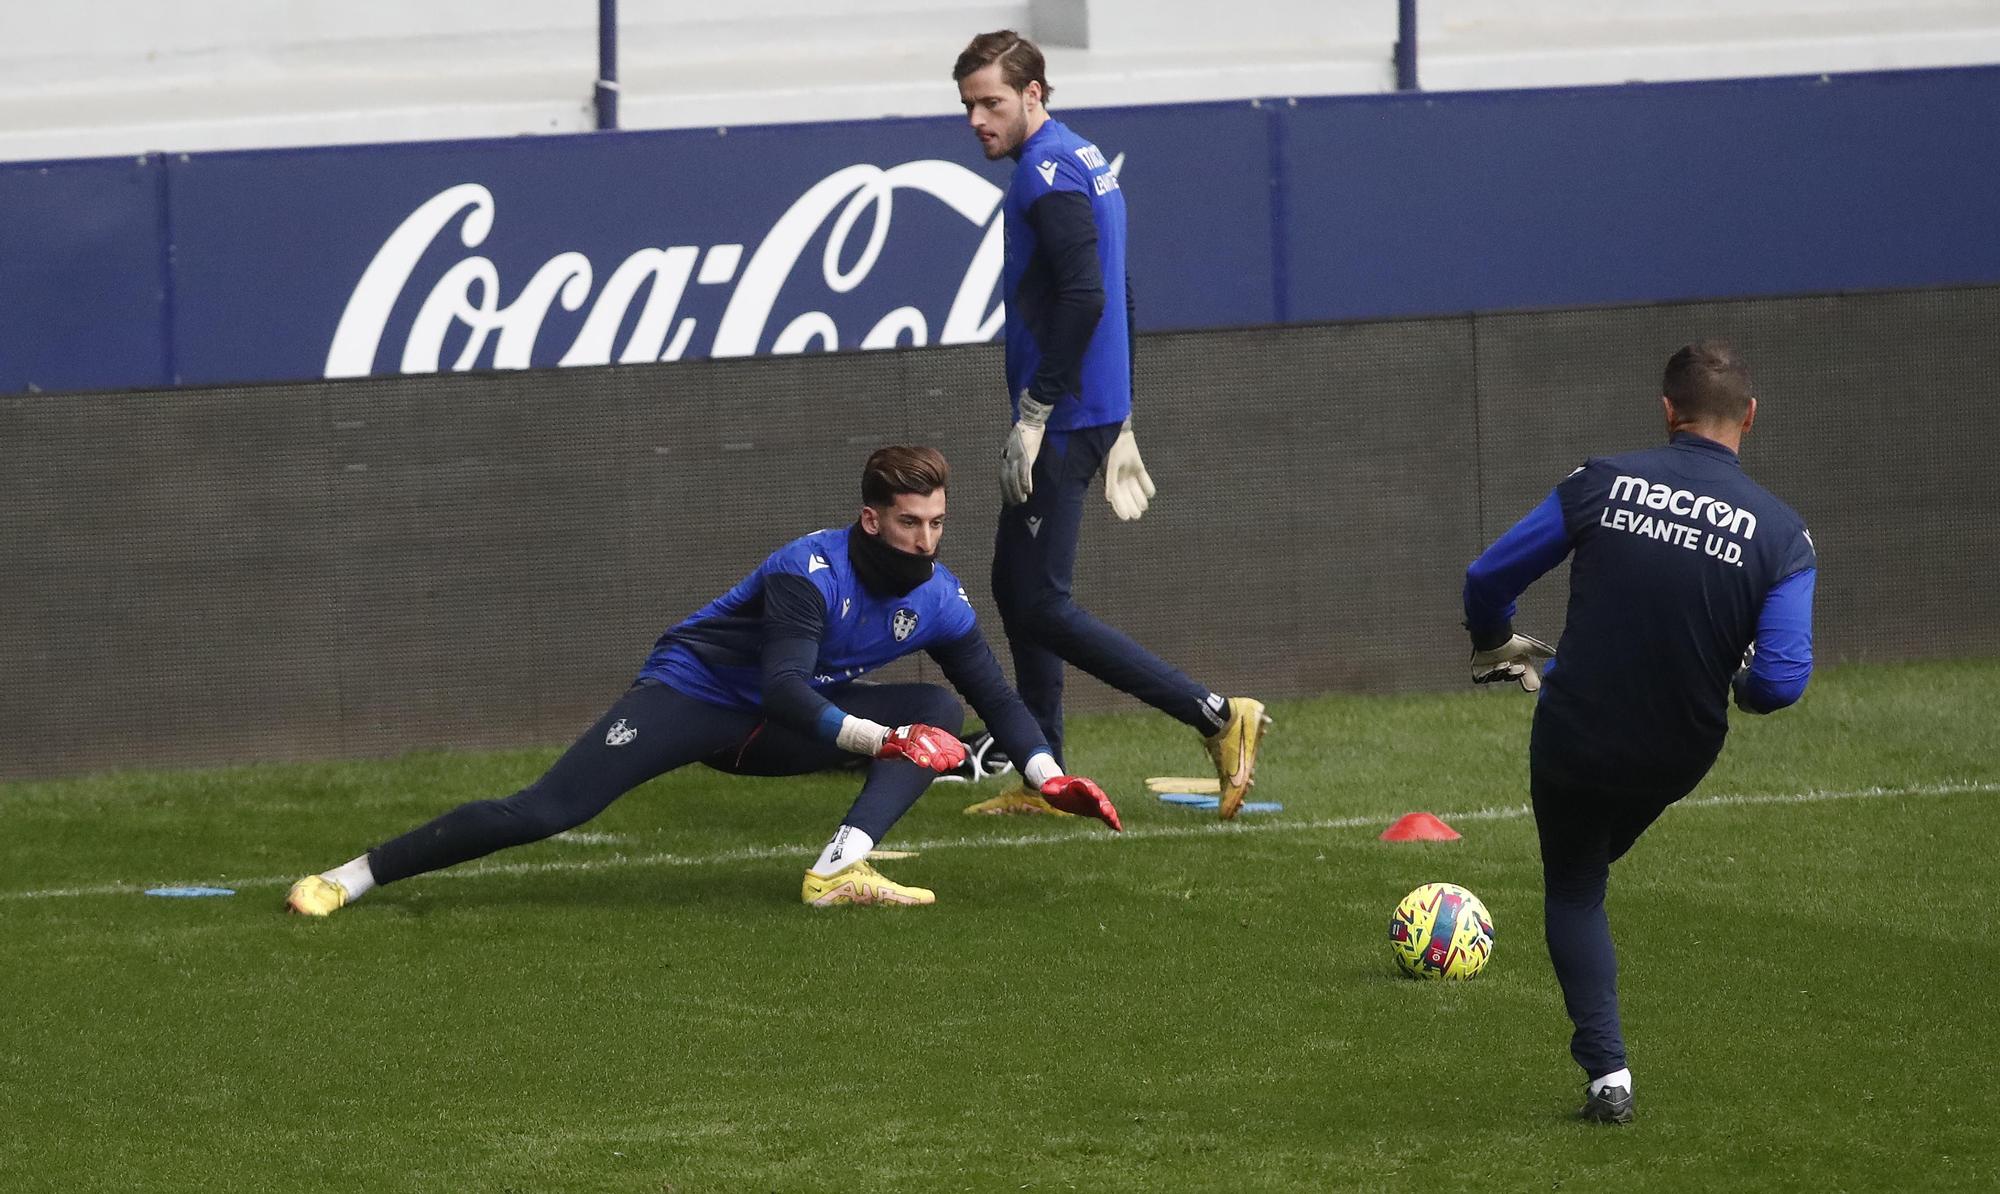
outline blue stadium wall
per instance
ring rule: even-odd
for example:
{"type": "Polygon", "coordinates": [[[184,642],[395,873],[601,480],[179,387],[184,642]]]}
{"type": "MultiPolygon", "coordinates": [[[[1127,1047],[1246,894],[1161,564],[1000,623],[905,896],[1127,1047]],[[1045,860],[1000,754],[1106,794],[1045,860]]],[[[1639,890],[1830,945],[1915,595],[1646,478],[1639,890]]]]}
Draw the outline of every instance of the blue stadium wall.
{"type": "MultiPolygon", "coordinates": [[[[852,517],[859,460],[880,441],[933,441],[959,462],[947,553],[994,629],[985,583],[1002,387],[981,255],[997,190],[952,121],[54,163],[2,174],[4,221],[0,355],[0,775],[565,741],[623,688],[654,636],[792,535],[852,517]]],[[[1995,156],[1980,143],[2000,72],[1954,71],[1847,78],[1091,112],[1075,120],[1125,163],[1141,296],[1140,429],[1162,496],[1137,525],[1092,504],[1077,587],[1084,599],[1215,687],[1270,696],[1440,689],[1463,684],[1457,589],[1463,564],[1584,456],[1656,441],[1658,367],[1686,339],[1727,335],[1750,356],[1765,403],[1746,463],[1806,515],[1822,553],[1818,646],[1827,660],[1937,657],[2000,652],[2000,482],[1989,424],[2000,366],[2000,249],[1988,230],[1995,156]]],[[[1523,603],[1524,628],[1560,631],[1561,573],[1523,603]]],[[[1130,707],[1079,677],[1073,708],[1130,707]]]]}

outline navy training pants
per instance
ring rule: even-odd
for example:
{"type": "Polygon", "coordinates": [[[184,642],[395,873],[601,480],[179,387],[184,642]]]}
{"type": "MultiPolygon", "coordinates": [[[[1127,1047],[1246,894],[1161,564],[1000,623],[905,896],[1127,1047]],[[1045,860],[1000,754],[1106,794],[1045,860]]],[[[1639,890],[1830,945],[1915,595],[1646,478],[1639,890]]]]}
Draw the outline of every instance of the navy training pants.
{"type": "Polygon", "coordinates": [[[1531,793],[1544,873],[1546,942],[1573,1027],[1570,1053],[1590,1078],[1597,1078],[1628,1066],[1619,1013],[1616,956],[1605,907],[1610,864],[1623,856],[1660,814],[1694,786],[1660,791],[1578,781],[1559,764],[1531,750],[1531,793]]]}
{"type": "MultiPolygon", "coordinates": [[[[665,685],[648,681],[633,686],[534,783],[506,798],[472,801],[368,852],[377,883],[387,883],[475,859],[504,848],[541,840],[589,821],[625,793],[655,777],[695,761],[734,774],[782,776],[819,771],[855,757],[834,744],[765,720],[760,714],[724,708],[685,695],[665,685]]],[[[956,733],[963,726],[964,708],[948,690],[932,684],[852,684],[827,693],[845,712],[893,726],[921,721],[956,733]]],[[[844,820],[879,841],[927,788],[935,774],[906,760],[876,760],[869,765],[862,789],[844,820]]]]}
{"type": "Polygon", "coordinates": [[[1064,761],[1062,700],[1065,661],[1208,735],[1215,728],[1201,711],[1208,691],[1128,637],[1087,612],[1074,602],[1071,589],[1085,500],[1121,427],[1113,425],[1047,433],[1034,465],[1032,494],[1023,505],[1001,507],[992,570],[992,589],[1010,647],[1018,692],[1043,732],[1060,766],[1064,761]]]}

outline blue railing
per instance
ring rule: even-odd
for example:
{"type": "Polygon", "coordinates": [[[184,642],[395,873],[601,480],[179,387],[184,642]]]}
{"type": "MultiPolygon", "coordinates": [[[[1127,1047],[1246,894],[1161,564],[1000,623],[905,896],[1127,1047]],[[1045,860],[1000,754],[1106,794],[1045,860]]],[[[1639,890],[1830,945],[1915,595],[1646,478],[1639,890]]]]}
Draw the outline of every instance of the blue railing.
{"type": "Polygon", "coordinates": [[[1418,29],[1417,0],[1398,0],[1398,32],[1393,53],[1397,91],[1409,91],[1418,90],[1418,29]]]}
{"type": "Polygon", "coordinates": [[[619,90],[618,73],[618,15],[617,0],[599,0],[598,55],[598,72],[594,87],[594,100],[597,128],[600,132],[619,128],[618,107],[619,90]]]}

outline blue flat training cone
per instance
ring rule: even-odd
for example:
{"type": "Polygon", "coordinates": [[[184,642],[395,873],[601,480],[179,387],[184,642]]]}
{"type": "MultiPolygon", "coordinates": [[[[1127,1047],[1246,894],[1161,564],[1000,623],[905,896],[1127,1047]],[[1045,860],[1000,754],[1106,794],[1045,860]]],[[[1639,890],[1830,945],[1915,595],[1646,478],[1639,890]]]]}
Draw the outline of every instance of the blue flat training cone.
{"type": "Polygon", "coordinates": [[[1380,840],[1388,842],[1438,841],[1458,840],[1461,835],[1436,816],[1427,812],[1413,812],[1402,817],[1380,835],[1380,840]]]}
{"type": "MultiPolygon", "coordinates": [[[[1203,810],[1216,810],[1220,804],[1219,796],[1199,793],[1177,792],[1163,792],[1159,794],[1159,801],[1167,804],[1203,810]]],[[[1269,813],[1282,811],[1283,805],[1279,802],[1261,802],[1247,801],[1239,806],[1239,813],[1269,813]]]]}

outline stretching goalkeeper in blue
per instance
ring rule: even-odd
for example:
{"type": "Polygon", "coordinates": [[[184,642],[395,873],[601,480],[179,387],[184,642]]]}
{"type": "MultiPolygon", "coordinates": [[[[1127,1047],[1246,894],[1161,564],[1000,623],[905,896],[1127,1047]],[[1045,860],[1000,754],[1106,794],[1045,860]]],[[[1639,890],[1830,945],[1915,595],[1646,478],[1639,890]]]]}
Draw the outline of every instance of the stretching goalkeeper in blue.
{"type": "MultiPolygon", "coordinates": [[[[1233,819],[1253,781],[1259,743],[1269,720],[1261,703],[1245,697],[1224,699],[1075,604],[1071,585],[1086,494],[1101,471],[1107,499],[1120,519],[1138,519],[1155,493],[1131,429],[1134,338],[1125,251],[1125,205],[1117,174],[1097,147],[1048,115],[1044,58],[1037,46],[1009,30],[977,36],[957,59],[952,77],[987,160],[1011,157],[1017,162],[1003,203],[1006,371],[1014,418],[1002,448],[1001,483],[1004,505],[996,535],[991,585],[1013,655],[1017,685],[1059,761],[1063,758],[1064,665],[1072,664],[1200,732],[1218,776],[1221,818],[1233,819]]],[[[966,812],[1048,812],[1046,804],[1025,790],[975,805],[966,812]]]]}
{"type": "Polygon", "coordinates": [[[1604,906],[1610,867],[1667,808],[1695,787],[1718,757],[1726,734],[1728,697],[1745,713],[1767,714],[1798,700],[1812,669],[1811,624],[1816,575],[1815,549],[1800,516],[1745,475],[1737,453],[1757,414],[1747,367],[1725,343],[1706,342],[1683,347],[1666,364],[1661,400],[1670,442],[1661,447],[1587,461],[1468,567],[1463,594],[1476,683],[1513,682],[1539,694],[1530,743],[1531,794],[1544,872],[1546,942],[1574,1029],[1570,1051],[1588,1079],[1580,1115],[1589,1121],[1625,1123],[1633,1117],[1632,1081],[1619,1016],[1616,957],[1604,906]],[[1512,630],[1516,596],[1567,556],[1572,556],[1566,625],[1557,650],[1512,630]]]}
{"type": "Polygon", "coordinates": [[[819,856],[805,871],[801,897],[809,906],[933,904],[934,892],[892,881],[871,867],[867,855],[939,774],[963,762],[962,709],[950,692],[933,684],[857,684],[862,676],[911,652],[925,650],[972,705],[1050,805],[1121,829],[1116,809],[1092,780],[1062,774],[1031,716],[1005,681],[956,578],[935,559],[946,515],[948,470],[944,457],[929,447],[880,448],[866,462],[859,519],[849,527],[815,532],[783,546],[738,585],[662,635],[632,687],[537,781],[508,798],[467,803],[332,870],[299,880],[286,900],[292,912],[323,917],[382,885],[553,836],[590,820],[626,792],[667,771],[695,762],[736,774],[783,776],[818,771],[855,755],[873,759],[858,797],[819,856]]]}

